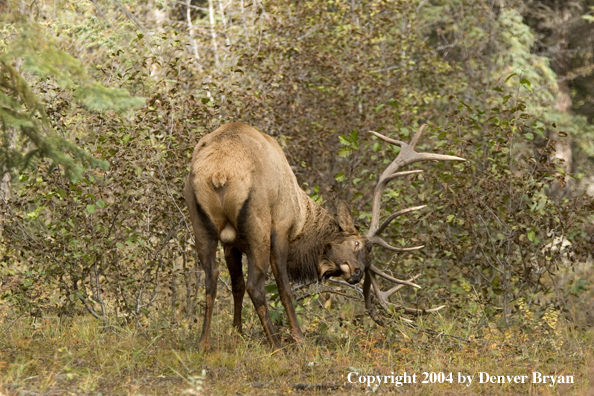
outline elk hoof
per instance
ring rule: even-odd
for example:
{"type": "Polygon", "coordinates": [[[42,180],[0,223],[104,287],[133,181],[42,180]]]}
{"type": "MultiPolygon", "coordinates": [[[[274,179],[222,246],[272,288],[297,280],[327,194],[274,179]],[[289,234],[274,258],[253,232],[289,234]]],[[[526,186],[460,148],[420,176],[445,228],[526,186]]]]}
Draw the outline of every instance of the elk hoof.
{"type": "Polygon", "coordinates": [[[303,334],[304,333],[298,332],[300,333],[293,333],[293,338],[297,344],[302,344],[305,342],[305,338],[303,334]]]}
{"type": "Polygon", "coordinates": [[[211,350],[211,346],[210,341],[209,339],[203,339],[205,340],[200,340],[198,344],[198,348],[201,350],[207,351],[211,350]]]}

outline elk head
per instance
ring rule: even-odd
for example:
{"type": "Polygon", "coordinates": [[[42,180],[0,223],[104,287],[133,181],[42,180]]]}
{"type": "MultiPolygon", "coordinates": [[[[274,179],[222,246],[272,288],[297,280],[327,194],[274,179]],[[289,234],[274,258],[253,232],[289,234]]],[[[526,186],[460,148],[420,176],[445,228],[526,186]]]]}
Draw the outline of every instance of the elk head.
{"type": "Polygon", "coordinates": [[[364,237],[360,236],[353,223],[350,211],[346,203],[341,201],[338,206],[337,220],[339,224],[341,232],[335,240],[326,243],[318,267],[318,280],[326,279],[330,277],[340,277],[351,284],[356,284],[362,279],[368,264],[368,257],[371,249],[371,245],[365,243],[364,237]]]}

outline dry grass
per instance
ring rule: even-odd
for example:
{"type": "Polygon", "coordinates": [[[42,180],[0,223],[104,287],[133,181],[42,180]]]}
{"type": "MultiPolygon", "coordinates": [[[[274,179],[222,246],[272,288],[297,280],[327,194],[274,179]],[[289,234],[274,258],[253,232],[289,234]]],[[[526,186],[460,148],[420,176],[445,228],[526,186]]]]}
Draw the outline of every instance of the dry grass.
{"type": "MultiPolygon", "coordinates": [[[[79,317],[61,322],[56,319],[3,321],[0,343],[0,392],[9,395],[233,395],[271,395],[292,393],[315,394],[358,394],[364,392],[413,394],[492,395],[531,394],[537,395],[560,394],[592,395],[594,387],[594,330],[583,331],[570,328],[563,320],[556,320],[552,327],[528,329],[519,326],[504,333],[489,327],[481,334],[487,342],[465,342],[450,337],[429,335],[396,322],[389,328],[377,327],[369,318],[358,323],[328,324],[313,320],[305,324],[307,341],[301,346],[286,340],[284,352],[271,352],[255,319],[248,313],[246,337],[241,337],[231,330],[228,312],[221,311],[214,317],[213,351],[205,352],[196,349],[198,330],[185,324],[176,325],[149,323],[145,326],[113,327],[105,328],[89,317],[79,317]],[[497,375],[529,375],[534,370],[544,374],[573,375],[575,384],[548,386],[529,384],[477,384],[479,371],[497,375]],[[416,375],[417,383],[397,387],[384,383],[376,389],[359,384],[348,384],[347,377],[352,370],[367,375],[388,375],[405,372],[416,375]],[[454,372],[454,384],[421,384],[422,372],[454,372]],[[470,387],[456,383],[457,372],[477,376],[470,387]]],[[[426,325],[465,337],[472,332],[443,315],[425,318],[426,325]]]]}

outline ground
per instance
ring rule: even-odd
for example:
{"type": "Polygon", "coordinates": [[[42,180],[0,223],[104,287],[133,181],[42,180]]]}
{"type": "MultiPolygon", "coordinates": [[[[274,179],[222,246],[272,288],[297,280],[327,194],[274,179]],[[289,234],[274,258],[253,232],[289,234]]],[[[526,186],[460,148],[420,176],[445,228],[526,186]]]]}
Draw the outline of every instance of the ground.
{"type": "Polygon", "coordinates": [[[247,315],[243,337],[231,329],[231,315],[221,309],[214,315],[212,351],[202,351],[196,346],[200,327],[192,321],[173,324],[150,322],[121,326],[105,325],[88,315],[69,318],[4,318],[0,342],[0,394],[11,395],[230,395],[325,394],[346,395],[373,392],[380,394],[450,395],[555,395],[594,395],[594,330],[577,328],[562,318],[557,319],[554,330],[516,326],[502,331],[494,327],[482,332],[482,338],[476,339],[460,326],[454,326],[444,314],[415,319],[419,325],[442,329],[450,325],[449,333],[468,340],[432,334],[411,328],[401,321],[395,321],[387,327],[380,327],[366,317],[356,322],[322,323],[305,326],[306,340],[301,344],[292,343],[285,328],[284,351],[270,350],[255,315],[247,315]],[[572,376],[573,384],[531,384],[532,372],[562,377],[565,382],[572,376]],[[481,372],[496,376],[510,376],[511,383],[479,383],[481,372]],[[392,376],[401,376],[405,372],[417,381],[398,387],[391,383],[392,376]],[[387,376],[387,383],[367,385],[368,376],[387,376]],[[458,383],[461,375],[475,377],[471,386],[458,383]],[[513,376],[530,376],[528,383],[513,383],[513,376]]]}

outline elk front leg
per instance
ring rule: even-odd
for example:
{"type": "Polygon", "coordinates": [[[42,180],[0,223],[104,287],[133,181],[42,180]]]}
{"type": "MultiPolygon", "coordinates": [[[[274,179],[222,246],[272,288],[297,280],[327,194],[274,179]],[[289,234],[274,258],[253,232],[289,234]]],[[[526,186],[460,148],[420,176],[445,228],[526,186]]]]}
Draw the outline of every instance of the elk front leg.
{"type": "Polygon", "coordinates": [[[231,279],[234,304],[234,314],[233,325],[240,334],[242,333],[242,303],[246,288],[242,268],[242,254],[240,250],[235,247],[233,247],[228,250],[228,254],[226,256],[226,262],[231,279]]]}
{"type": "Polygon", "coordinates": [[[216,252],[218,241],[216,240],[204,238],[201,242],[199,247],[197,238],[197,248],[200,261],[205,273],[206,305],[202,333],[199,342],[199,347],[203,349],[210,349],[210,332],[211,320],[216,296],[219,271],[216,265],[216,252]]]}
{"type": "Polygon", "coordinates": [[[288,242],[277,236],[273,232],[272,243],[272,269],[277,285],[280,298],[288,317],[292,335],[296,341],[301,342],[304,340],[304,336],[300,328],[293,303],[292,291],[289,281],[287,270],[288,242]]]}

